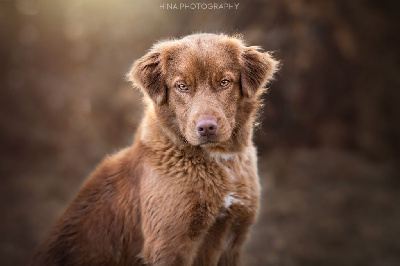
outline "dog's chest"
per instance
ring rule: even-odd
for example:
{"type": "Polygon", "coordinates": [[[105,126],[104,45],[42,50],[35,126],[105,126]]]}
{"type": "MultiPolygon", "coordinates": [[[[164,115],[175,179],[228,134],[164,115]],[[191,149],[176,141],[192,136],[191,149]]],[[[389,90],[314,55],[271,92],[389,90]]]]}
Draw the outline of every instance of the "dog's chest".
{"type": "Polygon", "coordinates": [[[219,168],[221,168],[223,174],[228,177],[226,180],[228,188],[220,204],[220,217],[224,217],[228,214],[234,214],[238,212],[242,213],[255,212],[257,211],[259,195],[259,189],[260,189],[257,172],[255,153],[254,155],[251,149],[244,154],[214,158],[219,168]]]}
{"type": "Polygon", "coordinates": [[[184,213],[191,212],[189,223],[196,223],[196,227],[201,228],[207,227],[217,219],[225,218],[229,220],[244,217],[254,217],[258,211],[259,191],[259,184],[256,165],[255,149],[251,147],[242,153],[225,156],[212,156],[208,158],[185,155],[178,150],[169,150],[153,157],[152,166],[146,169],[146,177],[142,181],[142,190],[150,195],[146,195],[152,205],[163,206],[156,211],[166,218],[164,211],[174,209],[178,218],[180,212],[184,213]]]}

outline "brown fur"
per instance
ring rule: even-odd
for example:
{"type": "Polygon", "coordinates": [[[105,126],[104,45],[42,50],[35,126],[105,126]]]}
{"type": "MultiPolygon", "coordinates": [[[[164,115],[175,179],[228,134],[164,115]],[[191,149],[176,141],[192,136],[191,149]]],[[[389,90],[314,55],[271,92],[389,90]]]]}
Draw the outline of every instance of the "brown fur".
{"type": "Polygon", "coordinates": [[[145,93],[146,111],[132,146],[106,159],[94,172],[83,187],[76,198],[57,222],[32,260],[33,265],[240,265],[240,253],[250,227],[254,223],[259,205],[259,185],[256,164],[256,153],[252,143],[252,130],[264,84],[273,76],[277,63],[269,54],[260,52],[259,47],[247,47],[240,39],[223,35],[205,34],[196,34],[177,40],[164,41],[157,44],[143,57],[135,62],[128,77],[145,93]],[[215,135],[200,138],[196,124],[205,119],[216,121],[218,127],[215,135]],[[187,85],[188,91],[180,91],[176,86],[182,83],[187,85]],[[220,80],[229,80],[227,87],[222,87],[220,80]]]}

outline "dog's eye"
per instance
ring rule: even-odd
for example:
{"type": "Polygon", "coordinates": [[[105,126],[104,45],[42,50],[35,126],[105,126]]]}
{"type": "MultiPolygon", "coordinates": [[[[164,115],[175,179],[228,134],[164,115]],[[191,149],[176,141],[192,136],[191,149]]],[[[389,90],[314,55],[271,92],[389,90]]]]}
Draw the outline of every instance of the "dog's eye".
{"type": "Polygon", "coordinates": [[[182,83],[177,83],[176,86],[179,90],[184,91],[188,91],[189,89],[189,88],[186,84],[182,83]]]}
{"type": "Polygon", "coordinates": [[[225,79],[220,81],[220,86],[223,87],[227,87],[230,83],[230,81],[225,79]]]}

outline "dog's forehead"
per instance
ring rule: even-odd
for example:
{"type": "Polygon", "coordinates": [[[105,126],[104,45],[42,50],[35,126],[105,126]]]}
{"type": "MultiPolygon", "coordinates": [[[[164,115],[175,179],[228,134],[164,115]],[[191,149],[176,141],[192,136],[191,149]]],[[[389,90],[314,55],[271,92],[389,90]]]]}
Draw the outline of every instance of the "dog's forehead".
{"type": "Polygon", "coordinates": [[[191,67],[197,70],[201,69],[205,71],[228,70],[235,70],[239,64],[238,59],[239,47],[233,42],[229,42],[229,40],[220,40],[216,38],[195,38],[191,39],[183,39],[177,50],[173,54],[169,60],[178,71],[183,72],[191,71],[191,67]]]}

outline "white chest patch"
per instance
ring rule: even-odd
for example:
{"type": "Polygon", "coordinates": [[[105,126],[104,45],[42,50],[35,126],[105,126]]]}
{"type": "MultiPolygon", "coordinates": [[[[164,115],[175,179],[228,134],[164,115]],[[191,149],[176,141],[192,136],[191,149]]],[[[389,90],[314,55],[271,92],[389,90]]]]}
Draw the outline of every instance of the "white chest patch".
{"type": "Polygon", "coordinates": [[[223,160],[228,161],[232,159],[239,154],[233,153],[223,154],[213,153],[215,154],[210,154],[210,155],[214,160],[218,162],[219,161],[223,160]]]}

